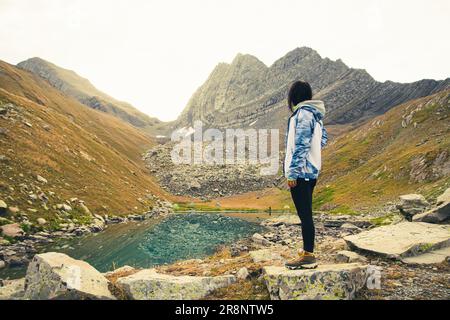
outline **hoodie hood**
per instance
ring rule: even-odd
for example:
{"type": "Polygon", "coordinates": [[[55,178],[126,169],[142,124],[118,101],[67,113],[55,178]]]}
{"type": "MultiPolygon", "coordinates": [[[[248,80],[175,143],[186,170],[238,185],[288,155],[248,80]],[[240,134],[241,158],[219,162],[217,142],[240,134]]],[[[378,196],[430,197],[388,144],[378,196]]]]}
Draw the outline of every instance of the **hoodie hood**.
{"type": "Polygon", "coordinates": [[[309,101],[305,101],[299,104],[299,108],[300,107],[308,106],[311,107],[320,113],[321,113],[322,117],[324,117],[326,113],[326,109],[323,101],[319,100],[307,100],[309,101]]]}

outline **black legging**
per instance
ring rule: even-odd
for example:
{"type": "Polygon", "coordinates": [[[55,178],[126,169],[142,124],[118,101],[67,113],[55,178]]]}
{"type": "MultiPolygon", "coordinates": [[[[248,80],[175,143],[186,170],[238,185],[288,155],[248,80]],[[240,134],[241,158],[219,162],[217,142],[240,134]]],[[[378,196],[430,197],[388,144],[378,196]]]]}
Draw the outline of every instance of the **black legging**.
{"type": "Polygon", "coordinates": [[[316,184],[316,180],[312,180],[306,181],[303,179],[298,179],[295,187],[290,189],[292,198],[294,202],[298,215],[301,221],[302,236],[303,240],[304,250],[312,253],[314,250],[314,245],[315,231],[313,219],[312,214],[312,197],[314,188],[316,184]]]}

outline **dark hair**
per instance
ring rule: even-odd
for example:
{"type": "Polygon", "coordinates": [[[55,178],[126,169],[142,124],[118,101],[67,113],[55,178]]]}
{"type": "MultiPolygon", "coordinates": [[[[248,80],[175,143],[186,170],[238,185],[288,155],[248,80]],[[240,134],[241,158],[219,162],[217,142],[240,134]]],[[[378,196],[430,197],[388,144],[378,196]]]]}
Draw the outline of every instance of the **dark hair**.
{"type": "Polygon", "coordinates": [[[290,87],[287,100],[289,109],[292,111],[294,106],[295,106],[301,102],[309,100],[313,99],[312,98],[312,90],[310,85],[308,82],[300,81],[296,81],[290,87]]]}

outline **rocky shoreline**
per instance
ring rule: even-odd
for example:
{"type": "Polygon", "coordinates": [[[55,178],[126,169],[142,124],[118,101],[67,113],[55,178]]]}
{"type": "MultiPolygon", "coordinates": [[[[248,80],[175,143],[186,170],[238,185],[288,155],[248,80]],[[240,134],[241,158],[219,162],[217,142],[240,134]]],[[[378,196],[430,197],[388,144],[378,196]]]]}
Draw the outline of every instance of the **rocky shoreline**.
{"type": "MultiPolygon", "coordinates": [[[[363,217],[346,216],[333,218],[326,215],[315,216],[318,233],[318,243],[317,254],[320,266],[315,269],[291,271],[284,269],[285,260],[295,257],[301,243],[299,219],[292,214],[266,220],[262,224],[267,228],[266,232],[239,241],[208,258],[187,260],[150,269],[137,269],[127,266],[102,274],[86,263],[59,253],[48,253],[36,255],[30,264],[25,279],[3,281],[0,285],[0,299],[122,299],[141,300],[164,299],[324,299],[450,299],[449,285],[450,267],[448,259],[438,264],[413,264],[377,253],[368,254],[350,245],[349,237],[356,237],[376,231],[408,224],[408,228],[422,224],[444,230],[446,226],[404,221],[379,227],[363,217]],[[81,287],[71,278],[72,270],[78,270],[82,276],[81,287]],[[380,272],[380,279],[369,281],[375,272],[380,272]],[[89,282],[95,282],[96,286],[89,286],[89,282]]],[[[443,235],[449,243],[450,231],[443,235]]]]}
{"type": "Polygon", "coordinates": [[[24,279],[3,281],[0,285],[0,299],[124,299],[141,300],[166,299],[332,299],[450,299],[450,231],[447,218],[438,223],[414,221],[414,216],[426,216],[450,206],[447,190],[439,199],[435,207],[417,205],[418,195],[402,196],[398,212],[393,212],[383,217],[368,214],[335,216],[321,213],[315,215],[318,268],[292,271],[284,267],[285,261],[295,257],[301,248],[301,226],[297,215],[289,214],[270,218],[261,222],[266,231],[238,241],[207,258],[186,260],[149,269],[137,269],[127,266],[102,274],[85,262],[73,259],[61,253],[49,253],[34,255],[24,279]],[[80,281],[77,285],[73,278],[73,270],[77,270],[80,281]],[[414,213],[412,220],[405,214],[406,209],[414,213]]]}
{"type": "Polygon", "coordinates": [[[7,267],[19,267],[27,265],[31,260],[33,256],[39,252],[39,247],[52,243],[57,239],[67,239],[84,236],[90,233],[97,233],[103,231],[108,225],[121,223],[125,223],[131,221],[141,221],[151,219],[161,218],[173,213],[172,204],[156,198],[155,205],[151,210],[139,215],[137,214],[132,214],[125,216],[102,216],[95,214],[91,214],[93,218],[92,223],[85,225],[78,225],[70,224],[64,225],[62,229],[57,231],[41,231],[34,233],[26,233],[18,223],[7,224],[0,227],[0,269],[7,267]],[[4,239],[3,237],[7,237],[10,241],[4,239]]]}

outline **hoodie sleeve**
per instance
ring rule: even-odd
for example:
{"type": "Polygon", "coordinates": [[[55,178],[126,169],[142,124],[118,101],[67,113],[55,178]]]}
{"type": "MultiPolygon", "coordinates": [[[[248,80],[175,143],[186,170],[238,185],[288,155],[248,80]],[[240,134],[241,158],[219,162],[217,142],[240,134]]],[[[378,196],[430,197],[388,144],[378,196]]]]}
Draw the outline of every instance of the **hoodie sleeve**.
{"type": "Polygon", "coordinates": [[[308,154],[311,147],[312,134],[314,129],[315,121],[314,117],[312,113],[304,110],[299,110],[297,117],[297,121],[295,129],[295,145],[294,150],[289,168],[289,172],[288,179],[292,180],[296,180],[304,167],[306,166],[306,158],[308,154]]]}
{"type": "Polygon", "coordinates": [[[322,123],[322,135],[321,144],[321,148],[324,148],[326,145],[328,141],[328,135],[327,130],[326,130],[324,125],[322,123]]]}

